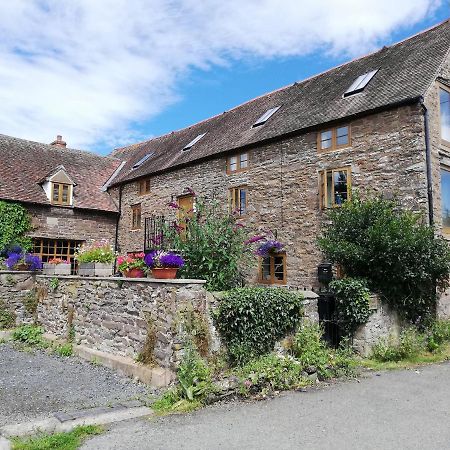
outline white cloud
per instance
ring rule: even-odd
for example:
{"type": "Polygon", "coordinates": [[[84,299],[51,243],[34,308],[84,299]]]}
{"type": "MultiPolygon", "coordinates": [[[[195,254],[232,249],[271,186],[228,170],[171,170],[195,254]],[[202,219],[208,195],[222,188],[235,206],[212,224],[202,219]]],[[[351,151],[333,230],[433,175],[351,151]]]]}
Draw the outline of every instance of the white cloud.
{"type": "Polygon", "coordinates": [[[61,133],[73,147],[88,147],[102,142],[112,146],[138,138],[132,130],[132,123],[153,117],[177,99],[176,82],[193,68],[207,69],[213,66],[248,57],[267,58],[302,55],[318,50],[355,55],[371,49],[396,29],[416,23],[432,12],[441,2],[437,0],[381,0],[374,1],[344,0],[184,0],[16,0],[0,3],[0,133],[46,142],[53,140],[56,133],[61,133]]]}

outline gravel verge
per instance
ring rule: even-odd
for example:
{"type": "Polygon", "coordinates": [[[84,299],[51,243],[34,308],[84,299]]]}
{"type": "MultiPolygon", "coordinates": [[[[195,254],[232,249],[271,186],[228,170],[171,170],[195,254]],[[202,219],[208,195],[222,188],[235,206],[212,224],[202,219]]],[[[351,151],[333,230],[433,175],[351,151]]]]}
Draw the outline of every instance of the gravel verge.
{"type": "Polygon", "coordinates": [[[144,399],[150,391],[148,387],[121,375],[107,368],[90,363],[75,357],[61,357],[42,351],[35,351],[31,353],[19,351],[10,343],[0,344],[0,425],[18,423],[32,419],[49,417],[56,412],[68,412],[79,409],[100,406],[110,406],[125,401],[136,399],[144,399]]]}

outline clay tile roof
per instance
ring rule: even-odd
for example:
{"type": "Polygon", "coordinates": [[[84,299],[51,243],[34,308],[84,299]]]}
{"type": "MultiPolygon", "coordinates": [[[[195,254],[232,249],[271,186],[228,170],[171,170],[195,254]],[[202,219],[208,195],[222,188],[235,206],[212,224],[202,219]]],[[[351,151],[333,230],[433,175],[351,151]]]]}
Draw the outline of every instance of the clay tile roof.
{"type": "Polygon", "coordinates": [[[448,54],[450,43],[450,23],[449,20],[398,43],[305,80],[254,99],[231,110],[181,130],[143,142],[115,150],[111,155],[127,161],[115,183],[131,180],[154,173],[165,171],[222,153],[231,151],[302,130],[403,103],[418,101],[438,75],[438,70],[448,54]],[[377,73],[361,93],[343,99],[343,94],[357,77],[376,69],[377,73]],[[282,106],[264,125],[253,128],[255,121],[267,111],[278,106],[282,106]],[[197,136],[204,133],[208,133],[188,151],[182,152],[183,147],[197,136]],[[151,151],[155,153],[138,168],[133,170],[133,165],[151,151]]]}
{"type": "Polygon", "coordinates": [[[104,157],[88,152],[44,144],[16,138],[0,134],[0,199],[49,205],[50,203],[40,183],[44,180],[59,167],[63,166],[67,174],[75,182],[73,205],[76,208],[99,210],[110,212],[117,212],[118,208],[108,193],[101,189],[121,163],[118,159],[110,157],[104,157]]]}

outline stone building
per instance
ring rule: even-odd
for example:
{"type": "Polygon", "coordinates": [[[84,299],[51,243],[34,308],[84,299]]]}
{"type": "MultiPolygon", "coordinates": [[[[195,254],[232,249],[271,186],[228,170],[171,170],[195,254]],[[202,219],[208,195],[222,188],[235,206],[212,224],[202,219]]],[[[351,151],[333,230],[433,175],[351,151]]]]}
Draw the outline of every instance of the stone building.
{"type": "Polygon", "coordinates": [[[18,202],[25,206],[31,215],[33,228],[30,234],[33,239],[33,251],[45,261],[55,257],[72,260],[76,246],[89,239],[108,239],[114,243],[118,213],[118,207],[112,198],[106,191],[107,182],[121,166],[121,161],[110,157],[105,157],[82,151],[67,148],[60,135],[52,144],[48,145],[0,135],[0,200],[18,202]]]}
{"type": "Polygon", "coordinates": [[[153,215],[168,214],[167,203],[176,201],[188,209],[193,203],[191,188],[200,196],[219,201],[226,208],[238,211],[245,223],[257,232],[271,229],[285,245],[286,252],[275,259],[262,260],[251,281],[302,286],[316,286],[317,266],[323,258],[316,244],[328,208],[338,206],[351,195],[351,189],[364,193],[375,192],[388,197],[396,196],[404,206],[422,213],[425,220],[436,225],[439,232],[450,233],[450,24],[448,20],[408,39],[310,78],[262,96],[216,116],[186,128],[151,140],[115,150],[111,156],[124,161],[125,165],[108,189],[120,205],[118,244],[121,253],[143,249],[145,219],[153,215]]]}

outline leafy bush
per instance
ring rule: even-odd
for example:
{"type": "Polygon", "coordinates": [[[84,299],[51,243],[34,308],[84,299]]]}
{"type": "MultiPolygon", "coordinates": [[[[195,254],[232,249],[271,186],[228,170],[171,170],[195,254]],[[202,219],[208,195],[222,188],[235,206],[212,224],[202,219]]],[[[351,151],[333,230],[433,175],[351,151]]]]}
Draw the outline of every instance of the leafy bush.
{"type": "Polygon", "coordinates": [[[2,201],[0,201],[0,250],[11,250],[13,245],[16,244],[25,249],[31,248],[31,238],[24,235],[31,229],[31,222],[29,214],[23,206],[17,203],[13,203],[2,201]]]}
{"type": "Polygon", "coordinates": [[[323,339],[323,331],[319,324],[306,320],[303,321],[294,337],[292,350],[295,357],[306,371],[315,370],[320,379],[325,379],[340,376],[348,376],[352,375],[356,366],[352,351],[344,344],[339,350],[330,349],[323,339]]]}
{"type": "Polygon", "coordinates": [[[439,351],[443,345],[450,342],[450,321],[439,320],[431,323],[427,329],[426,334],[426,341],[427,349],[431,352],[439,351]]]}
{"type": "MultiPolygon", "coordinates": [[[[238,286],[243,278],[243,272],[250,264],[253,259],[249,253],[244,243],[247,236],[245,229],[237,223],[237,219],[234,215],[226,214],[218,202],[208,205],[197,197],[195,207],[196,209],[191,218],[184,218],[184,228],[175,222],[164,230],[164,240],[175,250],[182,254],[185,260],[185,264],[179,271],[181,277],[188,278],[206,279],[206,289],[213,291],[223,291],[238,286]]],[[[172,203],[172,207],[176,208],[177,204],[172,203]]]]}
{"type": "Polygon", "coordinates": [[[185,353],[177,372],[177,376],[179,384],[174,388],[169,390],[159,399],[151,407],[159,412],[185,412],[193,410],[203,405],[207,397],[213,390],[213,385],[210,371],[206,362],[202,359],[194,348],[191,342],[187,342],[185,349],[185,353]]]}
{"type": "Polygon", "coordinates": [[[395,202],[374,198],[363,201],[355,195],[352,200],[337,208],[328,211],[330,222],[319,241],[320,246],[331,261],[340,265],[348,276],[368,279],[370,289],[380,293],[388,303],[406,319],[414,323],[420,322],[433,313],[436,301],[436,286],[443,290],[448,284],[450,273],[450,250],[446,240],[435,236],[433,228],[420,223],[420,217],[411,212],[401,210],[395,202]]]}
{"type": "Polygon", "coordinates": [[[262,393],[263,394],[268,394],[273,391],[293,389],[305,386],[311,383],[304,372],[301,364],[292,358],[279,356],[274,354],[269,354],[250,361],[236,371],[237,376],[240,380],[240,386],[241,394],[245,395],[262,393]]]}
{"type": "Polygon", "coordinates": [[[247,287],[234,289],[228,292],[221,301],[219,306],[214,315],[215,324],[226,346],[232,361],[240,364],[252,358],[272,351],[277,340],[281,339],[299,323],[302,315],[302,296],[282,288],[247,287]]]}
{"type": "Polygon", "coordinates": [[[330,284],[330,288],[334,291],[336,298],[336,306],[337,318],[340,324],[341,329],[349,336],[353,335],[359,325],[367,322],[370,316],[369,304],[370,292],[366,284],[365,280],[352,278],[344,278],[346,279],[335,280],[330,284]]]}
{"type": "Polygon", "coordinates": [[[372,358],[380,362],[397,361],[411,359],[419,355],[425,348],[425,344],[423,335],[419,334],[415,328],[411,327],[402,331],[399,338],[399,343],[395,342],[391,335],[389,338],[382,338],[372,349],[372,358]]]}
{"type": "Polygon", "coordinates": [[[13,331],[12,338],[13,340],[31,346],[45,346],[45,343],[43,339],[43,333],[44,331],[42,327],[34,325],[22,325],[13,331]]]}
{"type": "Polygon", "coordinates": [[[9,309],[3,301],[4,300],[0,300],[0,330],[4,329],[8,329],[14,327],[16,319],[16,316],[14,312],[9,309]]]}

